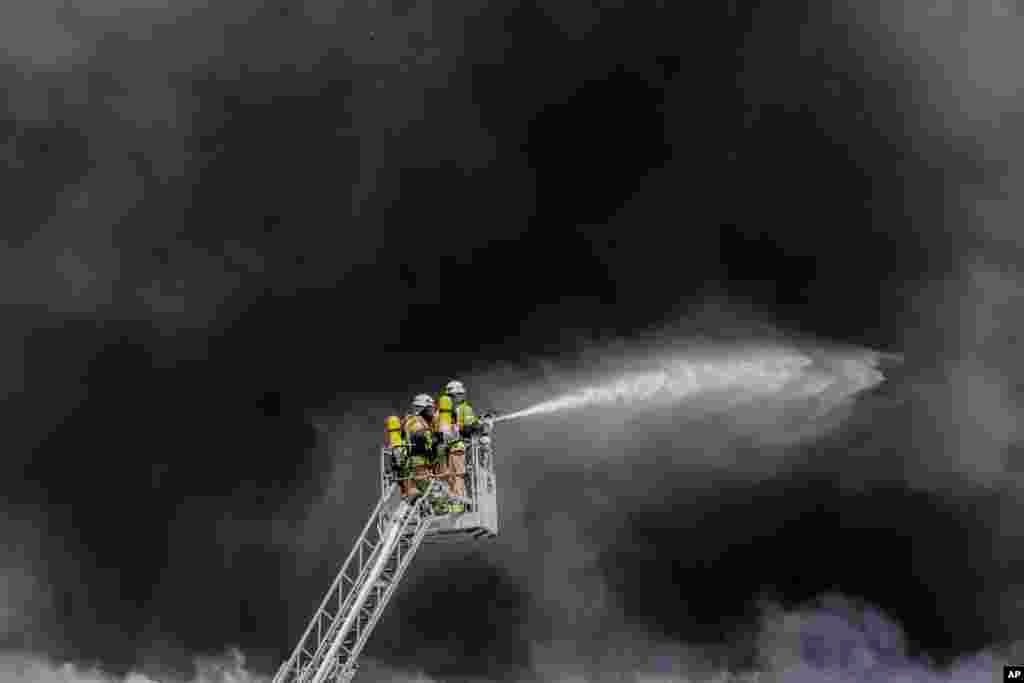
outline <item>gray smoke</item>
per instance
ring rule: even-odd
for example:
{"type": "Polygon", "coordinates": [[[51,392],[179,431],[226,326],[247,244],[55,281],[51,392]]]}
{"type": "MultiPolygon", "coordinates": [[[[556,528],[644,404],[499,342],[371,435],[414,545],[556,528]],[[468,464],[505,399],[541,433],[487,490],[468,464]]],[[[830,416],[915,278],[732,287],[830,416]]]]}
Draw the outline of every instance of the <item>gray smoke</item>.
{"type": "MultiPolygon", "coordinates": [[[[846,393],[825,411],[815,397],[791,391],[774,400],[747,402],[694,397],[682,402],[594,405],[579,410],[503,423],[496,428],[502,533],[498,542],[482,549],[424,550],[369,648],[370,658],[393,659],[398,667],[425,667],[438,681],[457,676],[443,664],[446,651],[457,662],[463,647],[428,636],[438,604],[461,592],[462,583],[496,570],[497,593],[462,600],[509,599],[527,613],[497,617],[484,608],[469,610],[466,621],[508,620],[499,637],[528,639],[530,667],[514,677],[496,672],[477,678],[463,674],[458,680],[602,681],[607,680],[666,681],[721,680],[737,669],[737,652],[746,652],[746,674],[761,673],[763,680],[813,679],[827,672],[846,680],[886,679],[974,681],[998,658],[989,651],[946,672],[906,652],[900,625],[879,614],[871,605],[847,604],[841,597],[796,609],[765,603],[757,632],[733,635],[714,646],[682,643],[637,623],[621,601],[634,588],[608,584],[608,557],[631,544],[625,523],[635,511],[660,511],[664,525],[691,528],[700,521],[702,491],[718,488],[722,477],[740,488],[785,477],[807,456],[803,446],[856,422],[884,417],[885,401],[869,396],[857,402],[846,393]],[[411,629],[418,633],[414,645],[404,646],[411,629]]],[[[372,462],[362,461],[355,444],[380,442],[384,415],[402,410],[397,404],[334,419],[338,465],[330,487],[312,507],[301,533],[281,533],[298,541],[303,556],[322,557],[322,548],[346,549],[346,533],[354,533],[358,520],[340,521],[333,512],[357,498],[368,510],[373,495],[353,483],[371,475],[372,462]]],[[[572,358],[561,368],[549,362],[525,371],[506,367],[466,379],[476,408],[505,407],[555,394],[575,383],[572,358]]],[[[623,342],[613,350],[587,347],[584,355],[606,360],[585,376],[589,383],[613,366],[641,369],[652,357],[623,342]]],[[[803,352],[837,362],[858,357],[848,350],[837,352],[801,341],[803,352]]],[[[823,456],[822,468],[860,468],[866,464],[823,456]]],[[[716,355],[715,342],[700,341],[705,358],[716,355]]],[[[390,680],[391,673],[375,675],[371,666],[363,675],[369,680],[390,680]]],[[[668,331],[661,339],[667,348],[695,345],[668,339],[668,331]]],[[[464,656],[474,661],[487,656],[486,652],[469,651],[464,656]]],[[[734,342],[719,342],[718,353],[737,347],[734,342]]],[[[754,505],[750,515],[772,514],[754,505]]],[[[722,529],[722,534],[745,534],[741,529],[722,529]]],[[[773,348],[786,348],[779,334],[773,348]]]]}
{"type": "Polygon", "coordinates": [[[925,327],[907,341],[940,359],[942,369],[923,378],[917,388],[925,397],[924,417],[935,430],[921,429],[918,435],[929,442],[915,478],[924,484],[941,486],[929,472],[950,470],[987,485],[1019,485],[1021,463],[1015,462],[1022,438],[1024,364],[1020,362],[1019,346],[1024,320],[1018,313],[1024,301],[1021,251],[1024,235],[1019,227],[1024,210],[1019,195],[1009,190],[1024,182],[1024,132],[1020,125],[1024,111],[1017,93],[1024,84],[1024,76],[1012,66],[1024,58],[1024,45],[1018,40],[1024,19],[1015,3],[1001,1],[969,2],[944,1],[929,3],[866,3],[837,12],[850,23],[859,44],[877,49],[914,83],[915,105],[909,113],[921,123],[907,131],[924,155],[943,160],[950,147],[971,161],[974,174],[954,165],[945,167],[946,197],[934,199],[942,204],[945,224],[917,227],[925,239],[929,233],[951,234],[961,255],[957,271],[943,281],[926,284],[916,297],[917,309],[925,313],[925,327]]]}
{"type": "Polygon", "coordinates": [[[172,675],[148,675],[133,673],[123,676],[113,676],[104,672],[99,668],[65,662],[61,663],[37,656],[5,653],[0,655],[0,678],[11,683],[268,683],[269,677],[247,671],[244,655],[236,651],[221,657],[203,657],[196,660],[196,677],[186,679],[172,675]]]}
{"type": "MultiPolygon", "coordinates": [[[[503,532],[499,543],[480,550],[424,552],[369,647],[366,680],[396,680],[402,670],[438,679],[596,681],[621,676],[638,681],[728,680],[723,671],[742,671],[758,680],[986,681],[1024,630],[1022,619],[1021,390],[1022,278],[1019,186],[1024,174],[1020,142],[1021,19],[1007,2],[884,2],[828,7],[873,77],[912,87],[906,127],[914,151],[945,172],[944,223],[909,226],[922,237],[951,236],[962,256],[955,272],[913,291],[914,315],[902,347],[908,368],[887,387],[822,417],[812,401],[682,413],[671,407],[641,415],[611,409],[502,425],[497,434],[503,532]],[[876,538],[894,527],[919,545],[936,526],[952,537],[949,554],[918,561],[918,572],[943,563],[965,568],[965,583],[936,589],[934,618],[955,627],[965,614],[947,606],[958,592],[989,628],[974,655],[945,668],[912,653],[911,632],[877,606],[826,597],[803,607],[762,605],[756,628],[712,635],[685,618],[701,583],[669,595],[664,568],[692,562],[727,572],[729,550],[797,522],[787,517],[773,527],[781,500],[757,498],[758,485],[785,480],[802,467],[842,482],[834,494],[864,493],[864,510],[893,482],[932,491],[948,515],[906,525],[898,506],[871,530],[876,538]],[[526,668],[499,670],[501,652],[468,640],[474,632],[525,647],[526,668]],[[438,603],[454,599],[466,615],[454,639],[438,626],[438,603]],[[984,172],[980,180],[947,164],[951,146],[984,172]],[[630,602],[651,575],[658,602],[630,602]],[[678,552],[659,555],[641,532],[678,552]],[[700,541],[700,529],[726,540],[718,545],[700,541]],[[613,560],[635,567],[618,578],[613,560]],[[656,622],[671,622],[676,632],[661,631],[656,622]],[[467,584],[482,598],[463,595],[467,584]]],[[[429,133],[402,139],[411,120],[424,116],[427,91],[439,92],[459,55],[461,15],[440,21],[426,4],[400,18],[356,14],[339,23],[332,3],[307,1],[276,34],[289,49],[275,52],[250,28],[283,16],[258,2],[206,7],[193,3],[35,2],[0,6],[7,104],[19,131],[0,152],[9,163],[48,179],[45,202],[18,204],[9,222],[20,238],[0,247],[0,288],[6,304],[30,304],[58,314],[154,320],[172,327],[205,324],[243,284],[283,265],[276,244],[235,242],[216,248],[174,238],[184,221],[173,212],[149,213],[141,197],[224,153],[187,144],[217,128],[201,117],[203,98],[177,76],[203,68],[228,81],[243,69],[267,75],[285,66],[302,75],[339,44],[352,68],[354,110],[339,134],[358,139],[360,152],[342,165],[354,191],[340,200],[353,215],[364,215],[376,192],[395,182],[383,160],[396,153],[411,164],[434,157],[439,145],[458,150],[461,166],[479,166],[492,149],[470,102],[429,133]],[[39,131],[71,114],[80,125],[42,149],[39,131]],[[151,268],[152,235],[169,237],[167,267],[151,268]],[[417,44],[417,36],[437,37],[434,45],[417,44]]],[[[340,410],[327,428],[335,466],[320,495],[295,500],[301,522],[223,518],[217,526],[225,551],[259,543],[292,549],[309,600],[291,595],[293,632],[300,630],[375,499],[375,455],[384,415],[404,409],[402,399],[340,410]]],[[[476,406],[512,410],[585,386],[636,360],[635,353],[588,347],[574,363],[509,369],[467,378],[476,406]]],[[[7,639],[36,634],[20,651],[60,649],[38,618],[51,595],[46,576],[41,529],[20,527],[3,537],[25,540],[3,556],[0,634],[7,639]]],[[[116,681],[102,672],[21,654],[7,656],[1,669],[14,681],[116,681]]],[[[323,269],[304,269],[313,285],[332,283],[349,265],[373,261],[377,248],[354,240],[323,269]]],[[[21,335],[12,323],[0,364],[0,394],[21,389],[21,335]]],[[[550,10],[575,35],[585,34],[591,12],[550,10]]],[[[806,514],[849,513],[830,497],[806,514]]],[[[247,680],[212,671],[204,682],[247,680]]],[[[181,681],[148,672],[127,680],[181,681]]],[[[905,557],[875,560],[904,572],[905,557]]],[[[304,233],[313,252],[325,246],[314,232],[304,233]]],[[[321,73],[309,85],[314,92],[329,80],[321,73]]],[[[743,569],[757,574],[771,557],[743,569]]]]}
{"type": "MultiPolygon", "coordinates": [[[[379,244],[359,237],[355,225],[374,220],[375,202],[397,193],[398,177],[392,169],[419,166],[440,151],[429,144],[445,139],[445,157],[470,170],[488,162],[493,144],[480,125],[473,105],[453,98],[435,102],[447,115],[430,118],[430,131],[412,126],[430,115],[426,95],[444,89],[463,49],[462,11],[422,2],[404,12],[368,5],[339,6],[320,0],[280,5],[257,0],[220,5],[188,0],[141,2],[93,0],[66,3],[47,0],[36,3],[7,3],[0,10],[0,76],[4,83],[8,118],[14,133],[0,150],[0,157],[36,183],[31,192],[11,199],[6,226],[10,240],[0,247],[2,303],[35,306],[52,314],[149,321],[173,330],[221,323],[224,306],[239,292],[263,285],[281,287],[280,276],[296,268],[295,256],[331,251],[330,264],[309,256],[287,286],[320,287],[333,285],[357,265],[374,262],[379,244]],[[348,196],[322,193],[280,198],[273,208],[286,227],[307,222],[307,211],[333,215],[346,228],[343,237],[297,226],[303,235],[300,250],[277,234],[266,236],[263,216],[195,214],[219,209],[197,206],[196,178],[233,164],[252,150],[207,143],[232,123],[232,130],[248,126],[262,99],[248,89],[261,78],[274,83],[285,73],[294,74],[275,111],[287,108],[287,98],[319,95],[342,82],[352,95],[330,117],[305,115],[303,123],[325,141],[320,149],[305,149],[303,162],[330,162],[336,181],[351,188],[348,196]],[[218,222],[218,241],[200,239],[195,223],[218,222]],[[250,108],[232,111],[231,102],[250,108]]],[[[289,119],[272,135],[295,135],[289,119]]]]}

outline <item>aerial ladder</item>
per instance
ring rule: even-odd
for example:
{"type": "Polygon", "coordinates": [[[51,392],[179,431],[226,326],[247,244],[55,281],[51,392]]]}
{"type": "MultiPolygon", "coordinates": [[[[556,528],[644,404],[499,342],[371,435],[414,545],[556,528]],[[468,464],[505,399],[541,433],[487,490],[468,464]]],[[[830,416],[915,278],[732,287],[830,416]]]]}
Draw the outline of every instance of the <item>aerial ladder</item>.
{"type": "Polygon", "coordinates": [[[349,555],[327,592],[290,657],[282,664],[272,683],[349,683],[357,673],[357,660],[374,628],[423,542],[455,542],[496,537],[498,531],[495,481],[490,426],[494,422],[486,415],[483,432],[466,439],[466,498],[452,497],[444,480],[432,479],[426,493],[410,501],[401,497],[394,462],[405,455],[405,446],[386,446],[381,450],[380,468],[381,496],[349,555]],[[439,515],[432,504],[437,500],[453,499],[465,503],[465,512],[439,515]]]}

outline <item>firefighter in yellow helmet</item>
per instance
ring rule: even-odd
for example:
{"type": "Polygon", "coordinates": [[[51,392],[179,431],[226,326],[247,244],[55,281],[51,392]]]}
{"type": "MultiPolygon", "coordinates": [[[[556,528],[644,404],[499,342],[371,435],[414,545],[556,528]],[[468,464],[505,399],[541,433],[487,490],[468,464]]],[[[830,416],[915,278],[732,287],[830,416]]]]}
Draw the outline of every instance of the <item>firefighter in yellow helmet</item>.
{"type": "Polygon", "coordinates": [[[409,447],[409,453],[402,479],[402,493],[406,496],[424,494],[429,486],[435,459],[434,452],[435,447],[433,429],[435,403],[432,397],[426,394],[419,394],[413,400],[408,413],[402,423],[402,430],[409,447]]]}

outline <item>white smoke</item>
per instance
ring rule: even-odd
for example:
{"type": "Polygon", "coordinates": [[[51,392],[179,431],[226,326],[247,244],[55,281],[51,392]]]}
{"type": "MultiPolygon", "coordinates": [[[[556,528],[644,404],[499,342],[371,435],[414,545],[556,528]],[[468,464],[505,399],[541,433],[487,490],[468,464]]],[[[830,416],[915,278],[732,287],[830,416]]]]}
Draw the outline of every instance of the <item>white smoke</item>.
{"type": "MultiPolygon", "coordinates": [[[[797,683],[885,681],[891,683],[989,683],[1004,664],[1010,663],[1010,656],[1021,652],[1021,643],[967,657],[944,668],[910,655],[902,628],[878,609],[838,596],[824,596],[813,603],[790,611],[764,604],[761,626],[755,638],[755,663],[746,670],[730,671],[717,663],[714,650],[661,640],[649,634],[623,629],[621,633],[606,634],[609,646],[607,655],[595,661],[581,661],[571,641],[532,644],[534,665],[530,680],[548,683],[597,683],[614,680],[635,683],[797,683]]],[[[190,678],[132,673],[120,678],[95,669],[21,654],[0,654],[0,680],[12,683],[266,683],[271,677],[248,671],[243,654],[234,651],[223,657],[196,660],[196,676],[190,678]]],[[[421,671],[402,671],[372,659],[366,659],[357,680],[367,683],[433,683],[436,679],[421,671]]]]}
{"type": "MultiPolygon", "coordinates": [[[[0,682],[5,683],[269,683],[273,677],[247,669],[245,656],[235,649],[220,657],[198,658],[195,663],[195,677],[187,678],[171,675],[131,673],[124,676],[114,676],[99,669],[68,662],[59,662],[36,655],[17,653],[0,653],[0,682]]],[[[357,681],[388,681],[392,683],[434,683],[435,679],[422,672],[401,671],[373,659],[363,658],[357,681]]]]}
{"type": "MultiPolygon", "coordinates": [[[[623,625],[618,632],[597,634],[608,646],[604,656],[582,658],[574,641],[562,640],[531,643],[532,670],[526,680],[536,683],[601,683],[608,681],[635,683],[882,683],[988,683],[1022,651],[1023,642],[966,656],[945,667],[912,655],[902,627],[877,608],[837,595],[825,595],[803,606],[787,610],[773,604],[764,604],[760,627],[753,639],[753,663],[741,669],[721,665],[717,649],[673,642],[623,625]]],[[[401,671],[370,659],[361,670],[357,680],[366,683],[432,683],[439,680],[420,671],[401,671]]],[[[469,680],[480,683],[497,679],[482,676],[469,680]]]]}
{"type": "Polygon", "coordinates": [[[826,595],[800,608],[785,610],[776,605],[764,605],[761,626],[754,639],[754,664],[734,670],[716,664],[716,651],[659,639],[647,633],[624,631],[609,638],[607,655],[596,661],[584,662],[577,656],[572,642],[535,643],[533,651],[538,680],[553,683],[597,683],[605,681],[628,681],[632,683],[817,683],[861,683],[873,681],[891,683],[990,683],[1020,644],[969,656],[944,667],[911,655],[902,628],[881,611],[838,595],[826,595]]]}
{"type": "Polygon", "coordinates": [[[270,677],[248,671],[243,654],[235,650],[220,658],[198,658],[195,663],[196,672],[194,677],[187,679],[172,675],[166,675],[133,673],[120,677],[106,673],[99,669],[68,662],[58,662],[35,655],[15,653],[0,653],[0,680],[12,683],[269,683],[270,677]]]}

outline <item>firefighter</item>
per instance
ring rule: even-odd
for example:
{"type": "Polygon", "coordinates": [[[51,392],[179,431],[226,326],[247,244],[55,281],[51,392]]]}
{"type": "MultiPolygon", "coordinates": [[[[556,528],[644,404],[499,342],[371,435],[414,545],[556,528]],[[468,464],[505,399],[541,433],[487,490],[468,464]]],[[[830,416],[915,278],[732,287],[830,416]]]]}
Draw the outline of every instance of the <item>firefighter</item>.
{"type": "MultiPolygon", "coordinates": [[[[434,476],[444,481],[448,482],[448,454],[449,446],[457,436],[454,430],[453,415],[453,406],[451,397],[443,393],[438,398],[436,404],[437,410],[432,427],[435,433],[436,441],[435,459],[433,472],[434,476]]],[[[447,512],[447,505],[435,504],[438,512],[443,513],[447,512]]]]}
{"type": "MultiPolygon", "coordinates": [[[[448,484],[450,494],[460,496],[464,495],[464,484],[461,489],[456,490],[456,477],[452,466],[459,467],[463,475],[465,471],[465,444],[461,442],[461,437],[458,432],[454,419],[453,410],[454,405],[452,397],[446,393],[442,393],[437,400],[437,414],[435,421],[434,428],[438,438],[437,447],[437,457],[434,471],[434,475],[448,484]]],[[[464,512],[464,504],[449,500],[443,507],[442,513],[455,512],[464,512]]]]}
{"type": "Polygon", "coordinates": [[[408,445],[404,435],[403,426],[403,420],[394,415],[388,417],[386,421],[386,435],[385,447],[388,451],[391,467],[396,476],[403,497],[413,496],[414,490],[412,482],[412,472],[408,462],[408,445]]]}
{"type": "MultiPolygon", "coordinates": [[[[473,436],[486,433],[489,422],[482,420],[476,416],[471,405],[466,399],[465,385],[459,380],[452,380],[445,385],[443,397],[450,399],[452,408],[451,423],[452,436],[447,447],[447,452],[437,473],[447,481],[453,495],[464,497],[466,493],[465,486],[466,464],[466,445],[465,440],[473,436]]],[[[449,506],[449,512],[462,512],[465,508],[464,503],[452,501],[449,506]]]]}
{"type": "Polygon", "coordinates": [[[410,409],[402,424],[402,430],[409,447],[409,454],[403,475],[403,495],[412,496],[424,494],[429,486],[435,459],[435,450],[433,429],[435,402],[428,394],[420,394],[413,399],[410,409]]]}
{"type": "Polygon", "coordinates": [[[476,416],[471,405],[466,399],[466,391],[462,381],[452,380],[445,387],[445,393],[453,398],[453,418],[457,432],[463,437],[470,437],[483,431],[483,426],[480,420],[476,416]]]}

